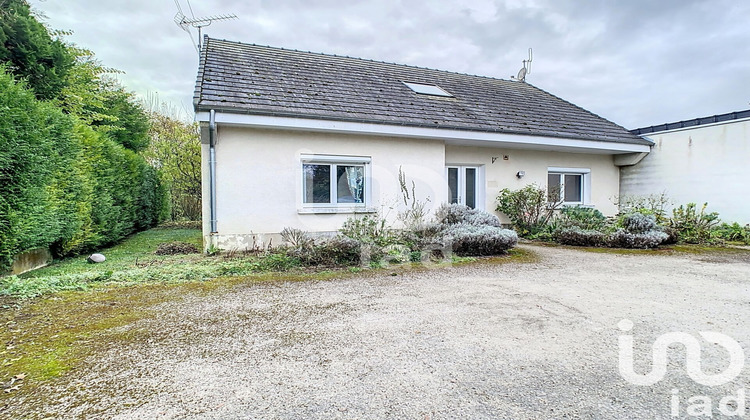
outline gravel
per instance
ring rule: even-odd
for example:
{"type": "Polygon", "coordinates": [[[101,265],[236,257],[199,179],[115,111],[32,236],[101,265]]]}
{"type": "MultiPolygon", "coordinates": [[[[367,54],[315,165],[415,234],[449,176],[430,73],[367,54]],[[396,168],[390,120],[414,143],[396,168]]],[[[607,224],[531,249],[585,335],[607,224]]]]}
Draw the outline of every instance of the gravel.
{"type": "MultiPolygon", "coordinates": [[[[739,251],[718,256],[591,253],[572,249],[522,245],[540,256],[538,263],[474,264],[453,267],[321,281],[248,284],[208,295],[197,294],[157,306],[155,316],[127,326],[134,331],[148,331],[147,339],[115,344],[107,353],[90,358],[82,369],[49,387],[48,396],[17,410],[19,416],[58,417],[242,419],[251,418],[404,418],[417,419],[494,418],[533,419],[565,418],[600,419],[670,418],[672,390],[677,390],[679,417],[687,417],[688,398],[700,395],[710,397],[715,415],[721,398],[748,386],[750,365],[732,383],[708,388],[692,381],[685,373],[684,351],[677,345],[670,352],[668,375],[654,386],[629,385],[618,373],[618,321],[632,320],[637,372],[647,372],[651,365],[651,343],[661,334],[680,330],[698,337],[697,331],[718,331],[730,336],[746,349],[750,346],[750,253],[739,251]]],[[[728,355],[715,345],[703,342],[703,369],[709,373],[722,370],[728,363],[728,355]]]]}

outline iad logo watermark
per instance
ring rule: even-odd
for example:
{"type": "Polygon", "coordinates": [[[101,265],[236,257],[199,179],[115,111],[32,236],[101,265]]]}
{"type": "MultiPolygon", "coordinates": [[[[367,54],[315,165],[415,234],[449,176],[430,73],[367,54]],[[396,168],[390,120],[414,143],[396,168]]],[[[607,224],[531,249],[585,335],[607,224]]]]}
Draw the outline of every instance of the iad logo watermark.
{"type": "MultiPolygon", "coordinates": [[[[717,386],[726,384],[734,380],[743,371],[745,359],[744,351],[738,342],[726,335],[718,332],[703,331],[698,333],[706,342],[717,344],[724,348],[729,355],[729,365],[722,372],[714,374],[705,374],[701,367],[701,342],[693,335],[682,332],[669,332],[658,337],[652,346],[652,367],[648,373],[639,374],[634,371],[634,341],[632,335],[626,334],[619,335],[619,371],[621,376],[631,384],[642,386],[651,386],[662,380],[667,373],[668,357],[668,348],[674,344],[681,344],[685,349],[685,365],[688,376],[697,383],[706,386],[717,386]]],[[[745,416],[745,389],[739,389],[736,394],[721,398],[717,408],[720,413],[727,416],[745,416]]],[[[686,412],[690,416],[712,416],[713,401],[707,396],[699,395],[688,398],[686,412]]],[[[670,401],[671,415],[676,417],[680,415],[680,399],[679,390],[673,389],[670,401]]],[[[618,328],[625,333],[631,331],[634,325],[632,321],[623,318],[618,324],[618,328]]]]}

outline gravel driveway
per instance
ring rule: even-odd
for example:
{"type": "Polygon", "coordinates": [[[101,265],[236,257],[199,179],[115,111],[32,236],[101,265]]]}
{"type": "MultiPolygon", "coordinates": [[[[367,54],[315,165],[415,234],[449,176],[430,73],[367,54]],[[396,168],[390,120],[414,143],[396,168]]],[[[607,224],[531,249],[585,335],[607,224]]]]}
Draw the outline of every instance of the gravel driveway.
{"type": "MultiPolygon", "coordinates": [[[[678,346],[671,350],[666,378],[652,386],[632,386],[618,374],[618,335],[631,334],[635,341],[636,372],[647,372],[651,366],[651,344],[662,333],[710,331],[723,332],[750,350],[750,252],[715,255],[624,255],[523,245],[539,256],[539,263],[474,265],[323,281],[249,284],[206,296],[188,296],[182,301],[159,305],[156,316],[128,326],[135,331],[149,330],[149,339],[118,346],[92,360],[74,376],[50,388],[46,397],[17,410],[19,415],[63,417],[244,419],[249,418],[392,418],[431,419],[482,418],[535,419],[564,418],[607,419],[670,418],[672,391],[677,390],[679,416],[687,418],[688,398],[701,395],[711,398],[713,413],[717,415],[720,399],[748,387],[750,364],[729,384],[711,387],[699,385],[686,375],[684,350],[678,346]],[[625,334],[616,327],[623,318],[635,323],[631,331],[625,334]]],[[[704,345],[703,368],[707,373],[722,371],[730,358],[719,346],[701,341],[704,345]]]]}

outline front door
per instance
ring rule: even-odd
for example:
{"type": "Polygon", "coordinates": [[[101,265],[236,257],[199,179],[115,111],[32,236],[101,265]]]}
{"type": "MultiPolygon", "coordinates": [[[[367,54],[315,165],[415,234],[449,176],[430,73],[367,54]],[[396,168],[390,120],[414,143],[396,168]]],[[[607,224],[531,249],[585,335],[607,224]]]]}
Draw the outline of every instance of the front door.
{"type": "Polygon", "coordinates": [[[479,168],[471,166],[447,166],[447,172],[449,199],[449,203],[456,203],[465,205],[471,208],[476,208],[478,200],[479,172],[479,168]]]}

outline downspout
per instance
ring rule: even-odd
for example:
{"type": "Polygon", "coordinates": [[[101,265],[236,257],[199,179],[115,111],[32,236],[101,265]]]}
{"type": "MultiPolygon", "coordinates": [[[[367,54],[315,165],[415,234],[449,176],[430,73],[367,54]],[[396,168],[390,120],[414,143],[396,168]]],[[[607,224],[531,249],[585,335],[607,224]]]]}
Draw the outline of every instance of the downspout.
{"type": "Polygon", "coordinates": [[[215,143],[216,133],[215,110],[211,109],[209,119],[209,196],[210,218],[210,233],[213,234],[217,233],[216,206],[216,162],[215,143]]]}

